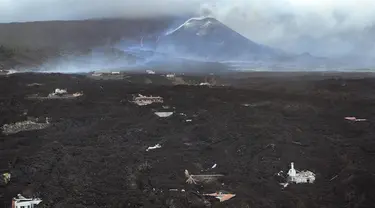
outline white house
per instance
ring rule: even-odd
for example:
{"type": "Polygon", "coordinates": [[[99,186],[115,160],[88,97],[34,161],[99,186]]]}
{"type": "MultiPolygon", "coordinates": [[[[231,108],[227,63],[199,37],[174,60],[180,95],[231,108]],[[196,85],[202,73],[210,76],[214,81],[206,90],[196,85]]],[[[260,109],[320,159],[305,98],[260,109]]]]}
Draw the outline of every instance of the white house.
{"type": "Polygon", "coordinates": [[[42,200],[38,198],[26,198],[24,197],[20,194],[18,194],[16,198],[15,196],[12,201],[12,208],[33,208],[37,205],[42,202],[42,200]]]}

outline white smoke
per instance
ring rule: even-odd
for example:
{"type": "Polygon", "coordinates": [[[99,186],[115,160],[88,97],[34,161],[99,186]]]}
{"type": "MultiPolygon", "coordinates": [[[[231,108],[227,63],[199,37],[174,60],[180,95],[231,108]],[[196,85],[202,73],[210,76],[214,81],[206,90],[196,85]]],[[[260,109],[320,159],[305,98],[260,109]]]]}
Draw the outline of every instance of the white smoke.
{"type": "Polygon", "coordinates": [[[235,30],[254,41],[298,53],[309,52],[316,55],[331,56],[350,54],[371,53],[375,48],[372,40],[375,33],[375,1],[371,0],[230,0],[219,0],[217,1],[211,1],[201,5],[201,12],[209,13],[235,30]]]}
{"type": "Polygon", "coordinates": [[[213,16],[235,30],[254,41],[293,52],[309,52],[315,55],[330,56],[353,54],[371,54],[375,49],[373,38],[375,34],[375,0],[369,0],[187,0],[83,0],[0,0],[0,22],[56,20],[65,20],[110,17],[129,17],[133,18],[162,16],[163,15],[185,15],[193,13],[213,16]]]}
{"type": "Polygon", "coordinates": [[[126,17],[124,18],[137,18],[152,17],[166,15],[178,15],[190,13],[199,7],[199,0],[191,0],[187,1],[183,0],[118,0],[15,0],[0,0],[0,22],[21,22],[34,21],[57,20],[71,20],[97,18],[126,17]]]}

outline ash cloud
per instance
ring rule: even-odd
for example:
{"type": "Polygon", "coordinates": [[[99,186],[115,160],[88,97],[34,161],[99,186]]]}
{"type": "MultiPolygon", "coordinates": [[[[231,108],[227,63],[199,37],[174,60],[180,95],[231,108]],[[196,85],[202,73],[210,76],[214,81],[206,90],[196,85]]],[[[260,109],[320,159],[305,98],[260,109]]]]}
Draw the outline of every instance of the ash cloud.
{"type": "Polygon", "coordinates": [[[372,38],[375,34],[375,1],[371,0],[268,0],[220,0],[208,2],[202,5],[202,9],[205,13],[209,13],[233,29],[254,41],[282,49],[291,52],[301,53],[308,52],[314,55],[333,57],[347,55],[363,55],[365,56],[374,54],[375,43],[372,38]]]}
{"type": "Polygon", "coordinates": [[[161,0],[157,1],[147,0],[16,0],[0,0],[0,22],[22,22],[35,21],[58,20],[73,20],[97,18],[116,18],[120,17],[127,18],[146,18],[158,16],[188,14],[195,10],[199,5],[199,0],[193,0],[186,1],[182,0],[161,0]]]}
{"type": "Polygon", "coordinates": [[[373,39],[375,32],[375,1],[371,0],[250,0],[163,0],[156,1],[146,0],[25,0],[0,0],[0,22],[58,20],[65,20],[118,17],[135,18],[164,16],[209,15],[214,17],[253,41],[295,53],[301,53],[308,52],[314,55],[331,57],[344,56],[367,56],[372,57],[375,51],[375,43],[373,39]]]}

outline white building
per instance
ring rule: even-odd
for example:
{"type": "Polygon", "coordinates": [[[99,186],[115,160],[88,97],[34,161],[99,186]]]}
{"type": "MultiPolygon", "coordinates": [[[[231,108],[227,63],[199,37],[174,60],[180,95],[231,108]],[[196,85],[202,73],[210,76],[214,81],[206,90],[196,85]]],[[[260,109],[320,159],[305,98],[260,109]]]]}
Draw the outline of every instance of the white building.
{"type": "Polygon", "coordinates": [[[155,71],[150,70],[146,70],[146,73],[151,74],[156,74],[155,71]]]}
{"type": "Polygon", "coordinates": [[[12,201],[12,208],[33,208],[37,205],[42,202],[42,200],[38,198],[26,198],[24,197],[20,194],[18,194],[16,198],[15,196],[12,201]]]}
{"type": "Polygon", "coordinates": [[[292,161],[290,171],[289,169],[288,174],[289,178],[288,176],[290,182],[299,183],[314,183],[315,179],[315,175],[313,172],[309,171],[299,171],[294,169],[294,164],[292,161]]]}

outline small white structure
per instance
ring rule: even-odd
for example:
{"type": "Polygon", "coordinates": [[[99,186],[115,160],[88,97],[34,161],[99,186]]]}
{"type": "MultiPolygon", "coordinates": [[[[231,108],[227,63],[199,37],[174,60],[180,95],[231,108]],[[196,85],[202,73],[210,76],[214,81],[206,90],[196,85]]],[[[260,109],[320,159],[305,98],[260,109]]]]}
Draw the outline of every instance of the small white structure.
{"type": "Polygon", "coordinates": [[[38,198],[26,198],[20,194],[18,194],[16,198],[15,196],[12,200],[12,208],[33,208],[37,205],[42,202],[42,200],[38,198]]]}
{"type": "Polygon", "coordinates": [[[346,120],[358,122],[367,121],[367,119],[362,119],[364,118],[359,119],[355,117],[345,117],[346,120]]]}
{"type": "Polygon", "coordinates": [[[93,74],[92,72],[92,76],[98,77],[103,75],[103,74],[98,72],[94,72],[93,74]]]}
{"type": "Polygon", "coordinates": [[[153,96],[144,96],[140,94],[139,93],[138,97],[135,97],[133,102],[140,106],[151,105],[149,104],[156,103],[163,103],[163,98],[158,96],[157,97],[153,96]]]}
{"type": "Polygon", "coordinates": [[[31,83],[26,85],[29,87],[40,86],[44,85],[43,84],[39,83],[31,83]]]}
{"type": "Polygon", "coordinates": [[[203,83],[198,84],[201,86],[210,86],[212,84],[205,82],[203,83]]]}
{"type": "Polygon", "coordinates": [[[155,72],[151,70],[146,70],[146,73],[151,74],[155,74],[155,72]]]}
{"type": "Polygon", "coordinates": [[[83,96],[83,93],[81,92],[75,92],[77,93],[73,93],[72,96],[74,97],[78,97],[83,96]]]}
{"type": "Polygon", "coordinates": [[[47,98],[50,99],[54,99],[54,98],[58,99],[65,98],[73,98],[82,96],[84,94],[81,92],[77,92],[72,94],[68,94],[67,89],[62,89],[56,88],[54,92],[49,94],[47,98]]]}
{"type": "Polygon", "coordinates": [[[147,151],[157,149],[163,147],[159,144],[154,145],[156,146],[149,147],[145,150],[147,151]]]}
{"type": "Polygon", "coordinates": [[[296,177],[297,173],[296,175],[296,170],[294,168],[294,164],[292,161],[291,166],[291,167],[289,171],[288,170],[288,175],[291,177],[296,177]]]}
{"type": "Polygon", "coordinates": [[[19,71],[13,70],[8,70],[7,75],[14,74],[18,72],[19,71]]]}
{"type": "Polygon", "coordinates": [[[112,75],[120,75],[120,72],[112,71],[114,72],[111,72],[112,75]]]}
{"type": "Polygon", "coordinates": [[[288,172],[288,181],[299,184],[297,183],[314,183],[315,179],[315,175],[313,172],[309,171],[299,171],[294,169],[294,164],[292,161],[290,170],[288,172]]]}
{"type": "Polygon", "coordinates": [[[190,174],[188,170],[185,170],[185,177],[187,178],[186,182],[190,184],[205,183],[210,183],[215,181],[219,179],[218,178],[225,176],[221,174],[217,174],[201,175],[194,175],[190,174]]]}
{"type": "Polygon", "coordinates": [[[67,94],[67,89],[62,89],[56,88],[54,92],[49,94],[48,97],[61,96],[67,94]]]}
{"type": "Polygon", "coordinates": [[[174,114],[172,113],[174,112],[155,112],[155,114],[159,117],[168,117],[174,114]]]}
{"type": "Polygon", "coordinates": [[[167,74],[166,76],[167,78],[171,78],[175,77],[175,74],[167,74]]]}
{"type": "Polygon", "coordinates": [[[15,134],[24,131],[30,131],[39,130],[47,128],[50,124],[48,120],[46,118],[46,123],[39,123],[32,121],[27,120],[25,121],[18,122],[11,124],[5,124],[0,128],[5,135],[15,134]]]}
{"type": "Polygon", "coordinates": [[[62,89],[56,88],[58,89],[55,89],[54,93],[50,93],[53,95],[60,95],[67,94],[67,89],[62,89]]]}

